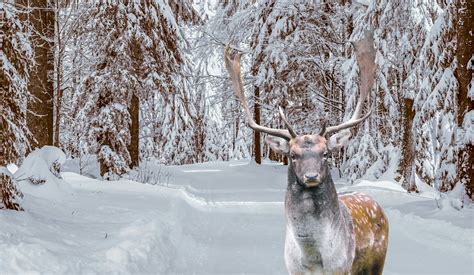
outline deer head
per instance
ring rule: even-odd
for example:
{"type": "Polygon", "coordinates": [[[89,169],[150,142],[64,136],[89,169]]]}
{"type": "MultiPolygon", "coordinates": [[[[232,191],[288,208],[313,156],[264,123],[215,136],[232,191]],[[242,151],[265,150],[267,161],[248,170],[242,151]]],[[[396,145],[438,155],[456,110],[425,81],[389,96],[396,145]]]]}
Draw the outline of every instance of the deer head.
{"type": "Polygon", "coordinates": [[[319,126],[320,132],[316,134],[298,135],[288,121],[281,107],[279,109],[280,116],[287,129],[277,129],[265,127],[257,124],[253,119],[244,95],[244,91],[240,69],[240,65],[241,53],[226,48],[224,53],[226,66],[231,78],[235,94],[241,103],[246,113],[248,124],[254,130],[268,134],[265,140],[268,145],[276,152],[287,155],[289,158],[291,168],[299,183],[307,187],[314,187],[320,184],[329,174],[327,159],[328,155],[331,150],[339,149],[345,145],[351,136],[351,132],[349,129],[358,125],[364,121],[371,114],[371,110],[362,116],[364,104],[368,97],[371,88],[374,82],[375,61],[375,50],[373,47],[373,40],[372,36],[366,34],[366,37],[360,41],[354,43],[357,59],[359,65],[360,83],[360,92],[354,112],[352,116],[349,120],[338,125],[327,127],[326,122],[319,126]]]}

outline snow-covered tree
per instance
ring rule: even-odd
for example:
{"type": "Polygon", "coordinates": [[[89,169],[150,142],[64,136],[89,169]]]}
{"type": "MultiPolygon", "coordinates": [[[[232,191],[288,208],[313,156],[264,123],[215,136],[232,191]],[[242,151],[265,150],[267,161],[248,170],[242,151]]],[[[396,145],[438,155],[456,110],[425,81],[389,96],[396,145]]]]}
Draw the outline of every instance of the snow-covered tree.
{"type": "MultiPolygon", "coordinates": [[[[170,35],[175,32],[168,27],[168,21],[175,22],[171,12],[167,6],[161,6],[153,1],[147,1],[143,4],[139,1],[105,1],[100,3],[91,0],[89,9],[90,19],[86,26],[93,32],[92,36],[96,42],[90,46],[90,54],[95,61],[89,73],[83,81],[83,89],[86,97],[84,109],[84,116],[88,121],[88,128],[87,140],[90,145],[97,143],[96,149],[101,169],[101,175],[109,174],[118,175],[125,173],[131,162],[129,147],[131,141],[130,126],[135,127],[139,120],[131,121],[129,109],[134,97],[142,98],[148,96],[156,89],[165,94],[171,94],[175,92],[172,76],[181,59],[178,52],[173,52],[175,46],[170,35]]],[[[134,106],[137,112],[139,106],[134,106]]]]}
{"type": "MultiPolygon", "coordinates": [[[[447,5],[442,14],[438,17],[427,38],[419,56],[420,62],[418,72],[420,76],[419,85],[416,95],[414,105],[416,112],[413,130],[416,137],[416,167],[418,174],[423,181],[441,191],[449,191],[458,183],[469,185],[468,175],[473,163],[469,164],[473,141],[472,128],[474,124],[472,117],[472,104],[473,97],[469,93],[472,76],[472,53],[462,56],[458,52],[469,46],[461,41],[464,37],[458,33],[467,27],[461,18],[467,4],[463,1],[453,1],[447,5]]],[[[473,195],[471,189],[467,188],[469,195],[473,195]]],[[[470,41],[472,46],[472,34],[470,41]]]]}
{"type": "Polygon", "coordinates": [[[459,109],[457,115],[457,125],[458,129],[456,135],[459,148],[458,151],[457,172],[460,184],[464,184],[467,195],[474,200],[474,168],[473,170],[474,157],[474,79],[473,75],[474,71],[474,57],[473,53],[474,43],[474,34],[472,33],[474,29],[474,1],[460,0],[455,3],[456,32],[458,65],[455,74],[459,83],[458,99],[459,105],[459,109]]]}
{"type": "MultiPolygon", "coordinates": [[[[194,84],[192,90],[202,96],[195,96],[201,103],[196,108],[200,113],[203,126],[204,156],[203,160],[224,160],[245,158],[249,157],[249,137],[252,132],[245,125],[245,120],[240,119],[240,106],[233,97],[233,93],[229,84],[229,79],[224,67],[222,56],[224,46],[229,43],[238,46],[247,47],[253,24],[255,6],[253,5],[254,1],[223,1],[203,6],[201,18],[210,18],[201,26],[197,26],[191,30],[193,34],[190,38],[194,45],[192,59],[193,65],[190,75],[194,84]]],[[[247,81],[248,86],[251,83],[247,81]]]]}
{"type": "Polygon", "coordinates": [[[74,13],[81,24],[71,24],[71,40],[76,43],[66,47],[66,64],[63,75],[68,75],[64,98],[72,100],[76,104],[65,104],[68,113],[62,125],[68,130],[62,137],[67,140],[66,145],[77,156],[86,153],[98,154],[102,174],[119,175],[138,164],[140,151],[145,153],[144,157],[165,159],[167,163],[183,161],[187,163],[186,157],[192,155],[187,148],[192,139],[182,136],[185,131],[190,137],[193,132],[188,122],[188,111],[184,105],[192,101],[189,97],[188,85],[181,75],[186,62],[183,50],[187,47],[181,24],[199,21],[190,3],[178,1],[165,2],[148,0],[144,1],[81,1],[77,7],[78,11],[74,13]],[[66,123],[71,122],[72,127],[66,123]]]}
{"type": "MultiPolygon", "coordinates": [[[[4,166],[10,163],[18,163],[24,156],[30,145],[29,141],[31,136],[30,132],[27,126],[26,117],[27,112],[26,105],[31,96],[28,90],[29,78],[29,74],[33,67],[32,59],[34,55],[30,41],[30,33],[26,23],[19,19],[21,14],[26,12],[24,10],[20,10],[8,3],[0,3],[0,118],[0,166],[4,166]]],[[[0,175],[0,208],[17,209],[21,209],[19,199],[22,195],[11,176],[5,168],[1,167],[0,175]]]]}
{"type": "MultiPolygon", "coordinates": [[[[437,13],[437,6],[430,1],[415,2],[402,0],[396,1],[370,1],[367,5],[355,4],[350,7],[352,27],[350,31],[350,41],[357,40],[366,29],[374,31],[375,45],[378,51],[377,58],[376,82],[373,89],[370,105],[373,110],[373,114],[365,124],[365,128],[358,129],[363,132],[352,139],[345,153],[343,172],[353,180],[365,176],[371,178],[378,178],[384,175],[400,179],[406,189],[415,190],[413,168],[414,145],[411,129],[414,113],[412,108],[417,76],[414,71],[417,63],[417,53],[423,45],[425,36],[432,24],[432,16],[437,13]]],[[[344,73],[347,77],[345,82],[346,116],[350,115],[358,92],[357,75],[357,67],[355,63],[355,58],[352,53],[344,65],[344,73]]]]}

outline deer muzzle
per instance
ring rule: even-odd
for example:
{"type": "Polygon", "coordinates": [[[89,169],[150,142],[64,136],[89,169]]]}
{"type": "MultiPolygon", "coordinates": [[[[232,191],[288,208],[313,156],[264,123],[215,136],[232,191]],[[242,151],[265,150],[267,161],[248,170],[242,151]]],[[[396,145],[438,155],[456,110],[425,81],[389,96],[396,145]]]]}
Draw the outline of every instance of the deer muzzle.
{"type": "Polygon", "coordinates": [[[321,181],[321,177],[319,173],[305,173],[304,177],[303,175],[303,180],[304,184],[308,187],[314,187],[318,185],[321,181]]]}

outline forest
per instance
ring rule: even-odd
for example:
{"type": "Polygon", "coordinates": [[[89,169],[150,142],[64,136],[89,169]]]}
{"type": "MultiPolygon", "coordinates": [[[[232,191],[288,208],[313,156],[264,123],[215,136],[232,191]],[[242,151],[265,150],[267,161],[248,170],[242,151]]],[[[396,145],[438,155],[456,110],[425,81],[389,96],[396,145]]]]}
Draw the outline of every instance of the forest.
{"type": "MultiPolygon", "coordinates": [[[[272,180],[263,174],[274,173],[284,182],[284,171],[291,160],[266,143],[268,134],[249,128],[248,117],[235,93],[225,61],[224,50],[230,48],[241,55],[241,75],[250,117],[260,126],[282,129],[289,123],[299,133],[308,135],[320,132],[324,125],[335,126],[349,120],[356,109],[363,84],[354,44],[370,32],[375,50],[374,84],[369,88],[364,111],[370,110],[370,116],[350,130],[350,138],[344,146],[331,152],[329,163],[333,176],[348,186],[369,182],[371,187],[391,187],[410,196],[432,195],[438,208],[443,208],[445,197],[455,209],[471,211],[457,216],[464,226],[455,229],[473,231],[474,225],[467,222],[472,216],[474,193],[474,2],[466,0],[127,0],[0,0],[0,209],[26,210],[30,208],[49,209],[35,198],[28,202],[29,193],[63,194],[62,182],[70,178],[73,191],[79,183],[93,181],[102,187],[121,182],[136,181],[162,188],[181,184],[203,196],[213,188],[205,179],[191,176],[196,169],[211,173],[246,164],[243,175],[258,175],[268,188],[272,180]],[[50,180],[59,186],[38,192],[35,186],[48,185],[50,180]],[[279,107],[283,110],[288,121],[279,115],[279,107]],[[278,163],[284,170],[271,170],[278,163]]],[[[108,269],[88,266],[96,272],[149,273],[155,269],[108,269]]],[[[157,273],[190,273],[179,261],[168,269],[160,269],[157,273]]],[[[90,273],[88,269],[47,269],[42,271],[57,273],[90,273]]],[[[27,270],[0,263],[8,273],[21,273],[27,270]]],[[[0,223],[21,224],[9,214],[0,218],[0,223]]],[[[237,272],[280,273],[275,270],[264,268],[237,272]]],[[[0,228],[0,251],[9,239],[0,228]]],[[[403,219],[404,211],[395,210],[387,216],[403,219]]],[[[217,193],[204,199],[209,202],[218,198],[217,193]]],[[[217,269],[210,273],[226,273],[230,270],[217,269]]],[[[382,199],[382,206],[396,204],[382,199]]],[[[121,259],[113,249],[113,260],[121,259]]],[[[224,176],[215,178],[227,182],[224,176]]],[[[392,272],[405,272],[394,268],[392,272]]]]}

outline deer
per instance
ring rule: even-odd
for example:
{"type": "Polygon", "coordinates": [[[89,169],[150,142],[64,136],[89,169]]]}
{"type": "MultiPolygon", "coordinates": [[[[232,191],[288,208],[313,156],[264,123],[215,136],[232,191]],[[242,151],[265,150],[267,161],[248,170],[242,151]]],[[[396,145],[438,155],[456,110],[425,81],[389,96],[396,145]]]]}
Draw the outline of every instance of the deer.
{"type": "Polygon", "coordinates": [[[251,114],[245,97],[240,66],[241,53],[228,47],[224,49],[225,66],[229,73],[233,89],[245,112],[248,126],[252,129],[267,134],[265,141],[271,149],[288,157],[288,178],[285,199],[286,231],[284,255],[287,271],[291,274],[382,274],[388,245],[388,220],[381,206],[368,195],[358,192],[347,192],[338,194],[330,173],[328,158],[330,151],[341,149],[347,142],[352,134],[350,128],[358,126],[370,116],[371,110],[362,115],[364,104],[374,83],[375,65],[375,52],[372,35],[366,31],[365,38],[353,43],[359,68],[359,96],[353,113],[350,119],[336,126],[328,126],[327,120],[323,120],[318,134],[298,135],[285,116],[283,109],[279,106],[279,115],[286,129],[269,128],[256,123],[251,114]]]}

